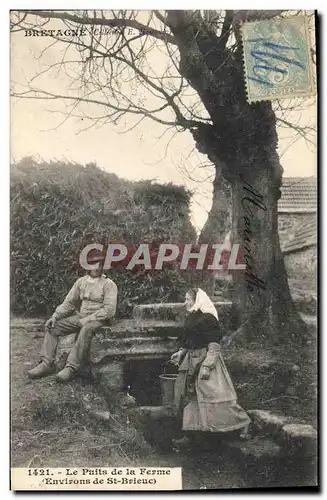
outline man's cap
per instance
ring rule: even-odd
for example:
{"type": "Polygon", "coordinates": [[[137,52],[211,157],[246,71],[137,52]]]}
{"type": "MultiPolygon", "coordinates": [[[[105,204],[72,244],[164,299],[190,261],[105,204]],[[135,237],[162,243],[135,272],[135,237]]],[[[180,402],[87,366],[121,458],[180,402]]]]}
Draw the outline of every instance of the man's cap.
{"type": "Polygon", "coordinates": [[[87,258],[87,262],[88,264],[92,264],[100,262],[104,262],[105,258],[105,255],[100,251],[96,249],[89,251],[87,258]]]}

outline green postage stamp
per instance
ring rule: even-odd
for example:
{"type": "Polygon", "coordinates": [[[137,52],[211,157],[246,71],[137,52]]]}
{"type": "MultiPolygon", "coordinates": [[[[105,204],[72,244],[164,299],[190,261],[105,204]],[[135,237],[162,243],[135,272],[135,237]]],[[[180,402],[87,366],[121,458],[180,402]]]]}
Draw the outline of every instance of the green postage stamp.
{"type": "Polygon", "coordinates": [[[252,102],[282,98],[291,98],[307,96],[314,94],[315,88],[311,67],[309,35],[307,20],[305,16],[249,22],[243,23],[242,28],[245,79],[248,101],[252,102]]]}

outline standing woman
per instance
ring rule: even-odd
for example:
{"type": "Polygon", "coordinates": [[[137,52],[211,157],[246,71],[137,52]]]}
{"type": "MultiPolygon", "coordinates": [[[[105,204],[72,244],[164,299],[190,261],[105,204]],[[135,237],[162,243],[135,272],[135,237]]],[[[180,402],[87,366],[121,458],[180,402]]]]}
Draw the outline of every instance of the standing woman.
{"type": "Polygon", "coordinates": [[[242,429],[241,437],[247,437],[247,433],[250,419],[243,409],[237,404],[237,398],[235,390],[221,354],[219,343],[223,335],[219,326],[218,314],[214,305],[208,296],[202,289],[190,289],[186,294],[185,305],[189,313],[186,318],[184,328],[180,337],[180,350],[172,355],[171,360],[179,365],[179,372],[175,387],[175,408],[182,416],[182,431],[204,431],[218,433],[242,429]]]}

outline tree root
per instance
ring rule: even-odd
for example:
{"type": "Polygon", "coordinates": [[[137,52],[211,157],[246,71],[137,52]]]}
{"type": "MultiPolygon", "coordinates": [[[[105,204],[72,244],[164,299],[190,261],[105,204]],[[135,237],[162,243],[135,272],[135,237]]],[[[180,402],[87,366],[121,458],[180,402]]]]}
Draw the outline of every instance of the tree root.
{"type": "Polygon", "coordinates": [[[244,346],[248,340],[248,335],[247,324],[243,324],[235,331],[230,334],[225,336],[221,341],[221,345],[224,347],[229,347],[232,343],[233,345],[237,344],[240,346],[244,346]]]}
{"type": "Polygon", "coordinates": [[[249,342],[256,341],[267,345],[282,344],[292,344],[305,345],[306,341],[313,337],[310,335],[308,326],[300,317],[297,313],[289,316],[288,321],[282,322],[277,321],[275,326],[265,320],[261,321],[257,316],[256,318],[245,322],[235,331],[225,336],[221,341],[221,345],[224,347],[228,347],[236,345],[240,347],[246,346],[249,342]]]}

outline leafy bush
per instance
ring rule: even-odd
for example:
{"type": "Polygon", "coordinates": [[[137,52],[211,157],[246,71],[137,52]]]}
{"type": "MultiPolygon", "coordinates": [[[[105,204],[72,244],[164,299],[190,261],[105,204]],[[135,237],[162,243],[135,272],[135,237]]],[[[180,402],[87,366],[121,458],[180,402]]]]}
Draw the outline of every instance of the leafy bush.
{"type": "MultiPolygon", "coordinates": [[[[93,164],[81,165],[60,162],[38,163],[32,158],[25,158],[11,167],[11,294],[12,310],[18,314],[49,315],[62,300],[76,279],[84,273],[78,262],[80,250],[88,243],[96,241],[105,244],[116,241],[123,242],[128,245],[151,244],[155,246],[164,241],[173,243],[194,242],[196,235],[189,216],[190,193],[182,187],[171,184],[163,185],[149,181],[134,183],[102,170],[93,164]]],[[[189,280],[185,271],[181,271],[174,265],[165,270],[154,272],[144,272],[143,268],[133,272],[120,268],[111,269],[106,273],[116,282],[119,292],[119,315],[124,316],[129,315],[134,304],[158,301],[180,300],[189,280]]]]}

